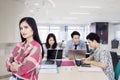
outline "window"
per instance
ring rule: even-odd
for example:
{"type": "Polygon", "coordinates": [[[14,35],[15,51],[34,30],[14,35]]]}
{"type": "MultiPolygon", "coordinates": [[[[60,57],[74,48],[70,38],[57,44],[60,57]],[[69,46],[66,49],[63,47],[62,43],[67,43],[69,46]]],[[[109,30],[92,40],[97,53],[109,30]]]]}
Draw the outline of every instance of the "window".
{"type": "Polygon", "coordinates": [[[47,26],[39,26],[38,29],[39,35],[42,42],[42,43],[46,42],[46,39],[49,32],[49,27],[47,26]]]}
{"type": "Polygon", "coordinates": [[[59,42],[60,42],[62,38],[61,39],[62,34],[61,36],[61,31],[59,26],[39,26],[38,29],[39,35],[42,42],[45,43],[46,41],[47,35],[50,33],[54,33],[56,37],[58,43],[59,42]]]}
{"type": "Polygon", "coordinates": [[[80,38],[81,39],[86,41],[86,35],[90,32],[89,25],[77,26],[79,25],[75,26],[62,26],[56,25],[58,26],[54,25],[48,26],[42,25],[38,27],[38,29],[41,41],[44,43],[46,42],[47,35],[50,33],[54,33],[56,37],[57,41],[58,42],[62,42],[60,41],[65,40],[66,41],[71,39],[71,33],[74,31],[78,31],[80,34],[81,35],[80,38]]]}
{"type": "Polygon", "coordinates": [[[71,39],[71,33],[74,31],[78,31],[79,32],[81,36],[80,37],[81,40],[86,40],[86,35],[89,33],[90,29],[89,32],[87,26],[68,26],[68,31],[67,36],[68,34],[68,40],[71,39]]]}
{"type": "Polygon", "coordinates": [[[116,31],[115,34],[115,39],[119,40],[120,42],[120,30],[118,31],[116,31]]]}

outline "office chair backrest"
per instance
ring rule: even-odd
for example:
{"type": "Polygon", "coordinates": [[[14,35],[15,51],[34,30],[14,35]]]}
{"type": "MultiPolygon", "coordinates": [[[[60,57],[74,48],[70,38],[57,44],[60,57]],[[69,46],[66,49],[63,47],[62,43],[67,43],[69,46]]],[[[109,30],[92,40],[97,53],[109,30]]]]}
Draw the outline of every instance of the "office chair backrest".
{"type": "Polygon", "coordinates": [[[118,62],[118,57],[116,52],[111,52],[113,51],[110,52],[111,56],[113,65],[114,71],[115,71],[116,66],[118,62]]]}
{"type": "Polygon", "coordinates": [[[119,60],[117,65],[115,69],[115,80],[119,80],[118,79],[120,75],[120,60],[119,60]]]}

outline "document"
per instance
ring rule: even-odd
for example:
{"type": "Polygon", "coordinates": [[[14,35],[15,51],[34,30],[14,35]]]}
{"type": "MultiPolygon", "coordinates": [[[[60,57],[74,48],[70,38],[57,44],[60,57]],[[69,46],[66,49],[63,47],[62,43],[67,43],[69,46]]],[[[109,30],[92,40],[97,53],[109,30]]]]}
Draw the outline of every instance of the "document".
{"type": "Polygon", "coordinates": [[[57,66],[55,65],[42,65],[41,64],[40,73],[58,73],[59,71],[57,66]]]}
{"type": "Polygon", "coordinates": [[[79,67],[78,70],[81,71],[85,71],[85,72],[90,71],[93,72],[91,71],[96,72],[101,72],[103,70],[101,68],[97,67],[79,67]]]}
{"type": "Polygon", "coordinates": [[[54,64],[44,64],[42,65],[41,66],[42,70],[44,67],[44,69],[48,69],[49,67],[49,69],[58,67],[54,64]]]}

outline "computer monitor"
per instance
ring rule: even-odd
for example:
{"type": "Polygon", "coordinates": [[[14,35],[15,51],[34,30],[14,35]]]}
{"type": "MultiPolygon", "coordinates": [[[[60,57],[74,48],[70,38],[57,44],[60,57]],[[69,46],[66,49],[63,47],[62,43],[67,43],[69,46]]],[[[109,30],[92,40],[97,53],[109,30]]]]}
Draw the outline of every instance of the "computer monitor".
{"type": "Polygon", "coordinates": [[[62,49],[51,49],[53,50],[50,49],[48,50],[47,51],[47,60],[53,60],[58,59],[62,59],[63,51],[62,49]]]}
{"type": "Polygon", "coordinates": [[[72,60],[84,58],[86,57],[86,50],[69,50],[68,57],[71,61],[72,60]]]}

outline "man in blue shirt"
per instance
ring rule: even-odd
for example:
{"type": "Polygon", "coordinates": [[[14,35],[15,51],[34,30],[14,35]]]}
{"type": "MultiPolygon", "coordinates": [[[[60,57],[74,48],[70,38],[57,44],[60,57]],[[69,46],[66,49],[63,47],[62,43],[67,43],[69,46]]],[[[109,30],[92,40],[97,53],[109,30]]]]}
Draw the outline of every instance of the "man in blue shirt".
{"type": "Polygon", "coordinates": [[[73,31],[71,34],[71,36],[72,40],[69,40],[66,45],[64,50],[66,58],[67,56],[68,58],[68,54],[69,50],[86,50],[86,43],[84,41],[80,40],[80,33],[76,31],[73,31]]]}

